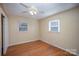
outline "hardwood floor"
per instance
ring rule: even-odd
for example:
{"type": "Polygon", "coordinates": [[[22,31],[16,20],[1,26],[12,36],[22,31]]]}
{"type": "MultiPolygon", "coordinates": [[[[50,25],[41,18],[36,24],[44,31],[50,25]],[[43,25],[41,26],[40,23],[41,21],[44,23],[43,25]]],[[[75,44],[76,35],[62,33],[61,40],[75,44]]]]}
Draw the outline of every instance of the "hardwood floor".
{"type": "Polygon", "coordinates": [[[74,55],[66,51],[60,49],[56,47],[50,45],[46,43],[39,40],[37,41],[31,42],[17,45],[9,47],[7,51],[6,56],[74,56],[74,55]]]}

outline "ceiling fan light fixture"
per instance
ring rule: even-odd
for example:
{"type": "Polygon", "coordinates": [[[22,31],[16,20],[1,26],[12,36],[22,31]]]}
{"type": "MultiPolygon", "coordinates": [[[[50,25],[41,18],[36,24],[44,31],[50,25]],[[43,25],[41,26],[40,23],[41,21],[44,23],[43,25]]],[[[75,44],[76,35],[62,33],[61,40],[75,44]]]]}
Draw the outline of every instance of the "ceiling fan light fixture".
{"type": "Polygon", "coordinates": [[[32,6],[29,8],[29,13],[32,15],[36,15],[38,13],[38,9],[36,7],[32,6]]]}
{"type": "Polygon", "coordinates": [[[32,11],[28,12],[32,15],[34,15],[34,13],[32,11]]]}
{"type": "Polygon", "coordinates": [[[35,12],[34,10],[34,14],[37,14],[36,10],[35,12]]]}
{"type": "Polygon", "coordinates": [[[36,15],[38,13],[35,11],[30,11],[28,12],[32,15],[36,15]]]}

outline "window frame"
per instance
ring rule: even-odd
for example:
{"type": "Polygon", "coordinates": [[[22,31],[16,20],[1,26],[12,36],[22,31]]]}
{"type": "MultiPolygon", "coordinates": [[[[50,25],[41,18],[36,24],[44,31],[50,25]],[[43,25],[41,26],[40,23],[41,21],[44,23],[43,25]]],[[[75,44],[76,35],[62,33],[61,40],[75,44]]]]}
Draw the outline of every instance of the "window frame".
{"type": "Polygon", "coordinates": [[[54,20],[49,21],[49,31],[54,32],[60,32],[60,20],[58,19],[54,20]],[[58,30],[57,31],[53,31],[51,28],[52,27],[58,27],[58,30]],[[58,24],[56,26],[51,24],[52,23],[53,23],[56,22],[58,24]]]}
{"type": "MultiPolygon", "coordinates": [[[[19,32],[27,32],[28,30],[28,24],[25,22],[21,22],[20,24],[19,22],[19,32]],[[23,31],[21,30],[20,29],[23,25],[23,23],[27,25],[27,27],[26,25],[27,29],[23,31]],[[22,25],[22,26],[21,27],[21,25],[22,25]]],[[[22,27],[22,29],[23,29],[23,28],[22,27]]]]}

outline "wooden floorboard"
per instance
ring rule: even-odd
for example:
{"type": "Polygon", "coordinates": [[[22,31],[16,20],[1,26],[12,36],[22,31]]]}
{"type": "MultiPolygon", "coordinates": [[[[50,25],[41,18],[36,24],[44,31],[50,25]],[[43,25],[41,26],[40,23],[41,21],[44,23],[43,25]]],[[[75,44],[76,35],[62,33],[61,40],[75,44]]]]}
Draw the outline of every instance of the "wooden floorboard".
{"type": "Polygon", "coordinates": [[[58,48],[54,46],[52,46],[46,43],[39,40],[37,41],[31,42],[22,44],[16,45],[9,47],[6,54],[4,55],[9,56],[74,56],[74,55],[68,52],[58,48]]]}

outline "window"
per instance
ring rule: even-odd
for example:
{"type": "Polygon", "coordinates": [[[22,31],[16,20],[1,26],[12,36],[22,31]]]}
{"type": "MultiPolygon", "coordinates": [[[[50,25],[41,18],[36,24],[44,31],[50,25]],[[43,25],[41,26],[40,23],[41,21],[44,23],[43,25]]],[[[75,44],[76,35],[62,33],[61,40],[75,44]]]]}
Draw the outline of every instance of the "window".
{"type": "Polygon", "coordinates": [[[20,23],[19,26],[19,31],[27,31],[28,30],[28,26],[27,23],[20,23]]]}
{"type": "Polygon", "coordinates": [[[58,20],[51,20],[53,21],[49,21],[49,31],[56,32],[60,32],[60,21],[58,20]]]}

